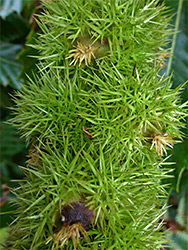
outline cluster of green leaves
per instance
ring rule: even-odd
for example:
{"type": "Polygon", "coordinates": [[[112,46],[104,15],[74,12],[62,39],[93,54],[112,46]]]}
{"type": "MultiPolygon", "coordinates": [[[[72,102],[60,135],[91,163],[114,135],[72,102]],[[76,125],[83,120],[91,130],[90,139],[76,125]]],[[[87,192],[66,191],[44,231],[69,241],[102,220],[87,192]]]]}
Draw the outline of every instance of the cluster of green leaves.
{"type": "Polygon", "coordinates": [[[16,0],[18,1],[12,0],[13,1],[6,0],[2,0],[1,2],[0,15],[3,19],[4,18],[8,16],[13,12],[20,13],[22,8],[21,9],[22,1],[23,0],[16,0]]]}
{"type": "MultiPolygon", "coordinates": [[[[180,87],[171,90],[171,79],[159,75],[156,67],[158,63],[158,54],[165,51],[162,47],[166,45],[172,30],[168,28],[169,24],[169,17],[164,6],[160,6],[157,1],[103,1],[99,0],[89,1],[70,1],[60,0],[55,2],[45,1],[45,12],[41,17],[40,26],[43,32],[36,47],[42,52],[39,58],[43,61],[39,66],[40,75],[31,80],[15,98],[16,105],[14,109],[16,116],[12,121],[21,131],[30,145],[36,149],[31,155],[29,166],[23,169],[27,178],[15,192],[18,197],[17,201],[19,207],[15,224],[11,228],[8,249],[51,249],[53,242],[46,245],[46,239],[59,229],[58,219],[63,205],[76,200],[84,200],[94,212],[95,218],[92,228],[88,232],[91,241],[82,240],[79,249],[160,249],[164,240],[161,230],[162,226],[158,221],[165,212],[165,206],[161,207],[166,195],[165,186],[160,183],[167,175],[168,170],[164,167],[164,161],[157,156],[155,152],[149,150],[151,146],[152,135],[165,132],[181,138],[179,127],[184,125],[181,121],[184,116],[184,106],[178,98],[180,87]],[[88,67],[69,66],[69,60],[65,59],[76,40],[86,35],[90,37],[91,42],[107,40],[109,47],[108,55],[101,56],[88,67]],[[83,125],[93,137],[87,137],[82,130],[83,125]]],[[[71,241],[67,249],[73,249],[71,241]]]]}
{"type": "Polygon", "coordinates": [[[188,212],[187,193],[187,177],[188,177],[187,173],[185,173],[185,177],[181,183],[182,190],[178,193],[176,193],[174,189],[170,194],[169,203],[170,207],[168,208],[168,212],[166,213],[164,217],[168,227],[170,229],[168,233],[169,243],[168,243],[171,249],[178,249],[185,250],[188,244],[188,233],[187,216],[188,212]]]}
{"type": "Polygon", "coordinates": [[[25,152],[25,145],[24,141],[19,138],[16,134],[17,130],[13,127],[9,125],[4,123],[1,120],[0,125],[0,133],[1,137],[0,152],[1,163],[0,164],[0,168],[4,175],[5,176],[12,176],[16,177],[16,173],[15,172],[19,173],[19,169],[15,167],[18,165],[18,162],[23,163],[22,161],[19,161],[19,157],[22,158],[25,152]],[[16,159],[17,157],[17,161],[16,163],[16,159]]]}
{"type": "MultiPolygon", "coordinates": [[[[10,193],[5,196],[3,190],[3,185],[7,185],[11,188],[16,187],[18,184],[12,181],[14,179],[23,178],[23,175],[17,165],[24,165],[26,152],[24,139],[20,137],[16,128],[6,123],[7,120],[10,119],[10,110],[7,108],[13,105],[10,95],[14,89],[21,89],[20,81],[21,82],[25,81],[22,72],[26,67],[30,66],[30,69],[26,72],[29,73],[35,68],[31,68],[33,62],[30,58],[26,58],[22,65],[18,57],[24,59],[20,54],[26,51],[30,53],[37,50],[31,49],[33,50],[24,49],[24,45],[27,39],[26,37],[32,27],[29,23],[30,17],[34,9],[33,0],[2,0],[0,3],[0,14],[1,32],[0,41],[1,45],[0,54],[0,72],[1,70],[0,79],[0,212],[0,236],[0,242],[3,242],[3,235],[5,235],[7,226],[12,221],[14,208],[6,201],[14,196],[10,193]]],[[[35,34],[32,30],[30,37],[35,34]]]]}
{"type": "MultiPolygon", "coordinates": [[[[36,63],[36,59],[28,58],[24,58],[23,54],[26,49],[23,49],[26,40],[33,41],[33,39],[36,35],[33,31],[30,32],[29,21],[31,15],[34,8],[31,0],[27,1],[22,0],[16,0],[8,1],[10,0],[5,0],[0,2],[0,14],[1,32],[0,43],[1,41],[0,60],[1,69],[0,80],[0,85],[6,86],[9,85],[13,88],[17,89],[21,88],[20,84],[25,78],[23,71],[30,74],[31,68],[36,63]],[[23,60],[23,65],[18,59],[19,56],[23,60]],[[29,32],[30,35],[26,38],[29,32]],[[22,10],[23,12],[21,16],[22,10]]],[[[32,54],[37,55],[36,50],[27,48],[27,57],[29,53],[31,56],[32,54]]]]}
{"type": "MultiPolygon", "coordinates": [[[[7,200],[13,197],[13,195],[9,193],[5,198],[4,196],[2,190],[2,184],[7,185],[11,188],[17,186],[17,183],[10,181],[13,179],[17,179],[23,177],[22,173],[18,167],[18,165],[23,165],[24,163],[26,151],[25,147],[25,143],[23,139],[20,138],[18,134],[18,130],[12,126],[7,124],[6,125],[3,118],[3,122],[1,119],[0,124],[0,160],[1,158],[0,165],[0,200],[1,198],[0,207],[0,226],[1,230],[0,231],[0,235],[3,235],[3,232],[5,232],[5,229],[12,220],[12,217],[8,214],[7,213],[13,210],[13,207],[7,202],[3,203],[3,198],[7,199],[7,200]],[[1,214],[4,213],[6,214],[1,214]]],[[[0,237],[0,242],[2,242],[1,239],[0,237]]]]}
{"type": "MultiPolygon", "coordinates": [[[[173,72],[172,79],[173,84],[172,87],[175,88],[183,82],[187,81],[187,76],[188,60],[187,62],[188,54],[188,50],[187,46],[188,40],[188,31],[187,27],[188,9],[188,2],[183,0],[182,13],[180,17],[179,32],[177,35],[176,44],[176,46],[174,52],[171,71],[173,72]]],[[[182,177],[184,175],[180,175],[182,171],[188,171],[188,161],[187,156],[188,142],[188,138],[186,137],[185,137],[183,142],[180,144],[175,145],[174,150],[174,152],[171,158],[172,161],[176,162],[176,168],[174,173],[175,177],[172,181],[173,187],[174,188],[178,190],[177,183],[179,183],[178,179],[182,177]]],[[[182,103],[187,101],[188,85],[186,84],[183,91],[181,95],[181,99],[182,103]]],[[[178,2],[172,1],[166,1],[167,7],[169,4],[171,8],[178,9],[178,2]]],[[[182,128],[182,131],[185,135],[188,134],[188,128],[186,125],[186,128],[182,128]]],[[[186,118],[184,123],[188,124],[188,118],[186,118]]],[[[186,172],[184,178],[186,179],[186,172]]]]}
{"type": "MultiPolygon", "coordinates": [[[[170,183],[169,188],[170,191],[168,204],[169,206],[167,213],[165,216],[167,223],[169,223],[169,232],[167,236],[169,240],[169,247],[172,249],[178,249],[183,250],[187,248],[188,230],[187,217],[188,213],[187,198],[187,187],[188,165],[187,151],[188,147],[188,139],[186,136],[181,144],[176,144],[174,147],[173,153],[169,160],[175,162],[175,167],[173,173],[174,177],[165,181],[170,183]],[[172,225],[170,224],[172,221],[172,225]]],[[[187,20],[188,16],[188,1],[181,1],[181,3],[177,1],[170,1],[166,0],[165,2],[171,9],[172,14],[179,9],[178,5],[182,4],[181,15],[176,15],[173,19],[173,23],[179,21],[179,26],[178,28],[179,32],[177,35],[176,43],[173,55],[173,58],[171,68],[171,72],[173,72],[172,79],[173,84],[172,87],[175,88],[183,82],[187,81],[188,55],[188,46],[187,48],[188,38],[187,20]]],[[[181,95],[181,99],[182,103],[187,101],[188,85],[185,85],[184,89],[181,95]]],[[[181,129],[184,134],[188,135],[188,127],[181,129]]],[[[185,119],[186,124],[188,124],[188,118],[185,119]]]]}

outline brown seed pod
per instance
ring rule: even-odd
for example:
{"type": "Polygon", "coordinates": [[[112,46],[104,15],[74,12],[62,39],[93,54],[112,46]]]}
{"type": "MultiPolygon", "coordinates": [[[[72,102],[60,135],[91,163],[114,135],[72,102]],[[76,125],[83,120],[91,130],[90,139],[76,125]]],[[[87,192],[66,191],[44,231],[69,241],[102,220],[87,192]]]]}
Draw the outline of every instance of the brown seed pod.
{"type": "Polygon", "coordinates": [[[69,204],[71,205],[65,205],[62,209],[62,221],[63,223],[71,225],[75,223],[80,223],[86,231],[87,230],[88,230],[94,216],[93,213],[93,211],[88,208],[84,202],[73,202],[69,204]]]}
{"type": "Polygon", "coordinates": [[[77,247],[80,242],[80,238],[83,237],[87,240],[88,240],[87,231],[94,217],[93,211],[88,208],[84,202],[78,201],[80,202],[73,202],[67,205],[63,206],[61,213],[63,225],[59,231],[55,232],[54,237],[50,236],[47,240],[46,244],[48,244],[54,238],[54,242],[51,250],[55,249],[64,248],[65,244],[68,245],[69,239],[73,239],[72,240],[74,247],[74,249],[77,249],[77,247]]]}

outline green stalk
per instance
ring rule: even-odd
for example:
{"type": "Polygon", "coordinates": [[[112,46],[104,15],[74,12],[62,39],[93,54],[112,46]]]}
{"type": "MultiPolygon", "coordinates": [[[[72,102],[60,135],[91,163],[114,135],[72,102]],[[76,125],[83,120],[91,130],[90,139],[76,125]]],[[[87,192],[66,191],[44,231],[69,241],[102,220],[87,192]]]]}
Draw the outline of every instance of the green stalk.
{"type": "Polygon", "coordinates": [[[183,3],[183,0],[179,0],[178,7],[177,15],[175,25],[175,32],[173,36],[171,51],[171,58],[170,56],[167,69],[167,73],[165,74],[169,75],[170,73],[173,59],[174,51],[176,43],[177,36],[179,27],[180,20],[182,7],[183,3]]]}

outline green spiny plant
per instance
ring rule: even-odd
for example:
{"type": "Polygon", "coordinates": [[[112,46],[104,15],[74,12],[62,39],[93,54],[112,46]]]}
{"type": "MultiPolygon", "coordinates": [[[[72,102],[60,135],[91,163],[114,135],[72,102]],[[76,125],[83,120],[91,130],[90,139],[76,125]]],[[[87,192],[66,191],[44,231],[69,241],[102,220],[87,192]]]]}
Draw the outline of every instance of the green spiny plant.
{"type": "Polygon", "coordinates": [[[165,6],[157,1],[131,0],[95,0],[89,1],[79,0],[60,0],[56,1],[43,1],[44,12],[40,17],[39,25],[43,33],[39,37],[37,45],[33,45],[40,51],[38,67],[40,72],[14,96],[16,106],[14,110],[16,117],[11,121],[21,132],[30,147],[28,165],[21,168],[27,177],[14,192],[17,196],[16,203],[18,204],[17,217],[10,227],[10,233],[5,249],[112,249],[160,249],[165,241],[162,229],[163,223],[159,222],[166,209],[165,201],[166,195],[165,186],[161,182],[169,171],[165,167],[165,161],[162,157],[182,135],[178,128],[183,126],[182,120],[185,116],[185,104],[180,104],[179,94],[183,85],[175,89],[171,89],[171,77],[160,76],[160,70],[164,65],[164,58],[170,54],[165,48],[174,29],[169,25],[170,17],[165,6]]]}

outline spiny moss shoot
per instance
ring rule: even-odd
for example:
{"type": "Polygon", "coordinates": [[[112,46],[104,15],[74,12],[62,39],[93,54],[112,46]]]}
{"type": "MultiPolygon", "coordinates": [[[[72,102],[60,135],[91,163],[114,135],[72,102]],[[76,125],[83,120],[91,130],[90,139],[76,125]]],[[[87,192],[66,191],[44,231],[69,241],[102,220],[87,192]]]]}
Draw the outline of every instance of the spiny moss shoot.
{"type": "Polygon", "coordinates": [[[164,166],[164,160],[161,156],[170,152],[177,138],[183,139],[179,129],[184,125],[182,121],[185,116],[185,104],[181,105],[179,97],[181,86],[176,89],[171,89],[171,77],[160,76],[160,70],[164,65],[164,58],[170,54],[165,48],[173,31],[169,24],[170,18],[167,9],[157,1],[146,0],[69,0],[43,1],[44,12],[40,17],[39,25],[42,31],[35,46],[40,52],[38,68],[39,72],[33,80],[28,79],[28,83],[14,98],[16,105],[13,109],[16,116],[12,119],[12,123],[19,128],[30,148],[28,165],[22,168],[27,178],[20,183],[20,187],[14,191],[17,196],[16,202],[18,206],[16,221],[10,227],[10,234],[5,249],[25,249],[40,250],[61,249],[118,249],[132,250],[160,249],[165,241],[160,220],[165,212],[165,201],[166,195],[165,186],[160,182],[167,177],[168,170],[164,166]],[[78,218],[84,216],[76,208],[71,213],[71,223],[62,226],[62,210],[66,208],[81,201],[88,209],[84,219],[89,218],[87,229],[78,218]],[[88,216],[88,211],[92,211],[92,221],[88,216]]]}

